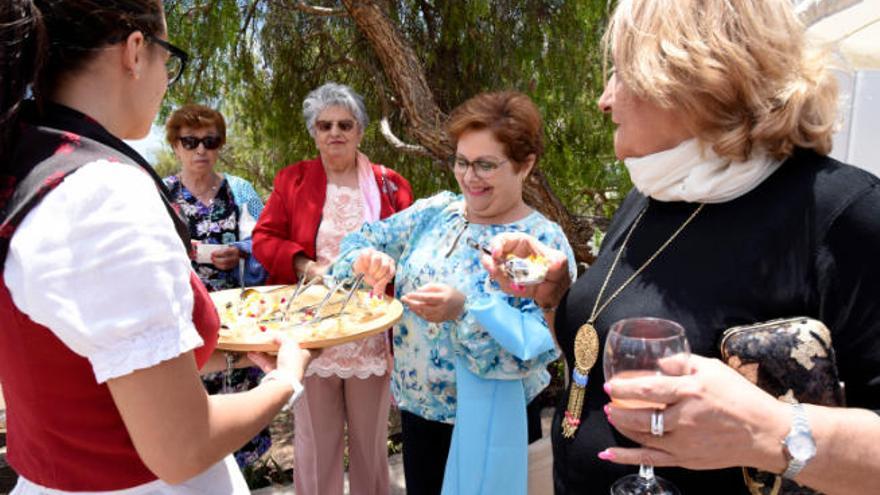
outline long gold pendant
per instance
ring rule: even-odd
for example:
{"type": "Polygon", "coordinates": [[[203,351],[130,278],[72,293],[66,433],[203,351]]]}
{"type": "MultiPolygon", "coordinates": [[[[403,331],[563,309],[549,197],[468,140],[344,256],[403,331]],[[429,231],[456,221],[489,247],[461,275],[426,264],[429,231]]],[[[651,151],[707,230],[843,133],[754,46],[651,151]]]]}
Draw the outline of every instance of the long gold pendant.
{"type": "Polygon", "coordinates": [[[597,334],[592,321],[588,321],[578,329],[574,344],[575,366],[572,372],[572,379],[569,399],[562,425],[562,433],[565,438],[570,438],[574,436],[580,424],[586,387],[590,370],[597,360],[599,344],[597,334]]]}

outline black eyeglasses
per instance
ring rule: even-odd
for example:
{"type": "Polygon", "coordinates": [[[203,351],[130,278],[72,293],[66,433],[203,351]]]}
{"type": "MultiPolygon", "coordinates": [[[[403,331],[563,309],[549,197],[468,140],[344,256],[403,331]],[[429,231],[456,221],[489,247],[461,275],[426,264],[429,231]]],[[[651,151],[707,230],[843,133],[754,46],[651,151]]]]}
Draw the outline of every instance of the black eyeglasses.
{"type": "Polygon", "coordinates": [[[328,121],[319,120],[315,122],[315,126],[319,131],[323,132],[327,132],[332,129],[334,124],[343,132],[350,132],[354,127],[356,123],[352,120],[328,121]]]}
{"type": "Polygon", "coordinates": [[[146,35],[145,37],[152,42],[160,46],[169,52],[170,56],[166,62],[166,69],[168,76],[168,85],[170,86],[179,80],[188,62],[189,56],[185,51],[168,42],[153,35],[146,35]]]}
{"type": "Polygon", "coordinates": [[[193,136],[180,136],[179,140],[183,148],[187,150],[195,150],[201,144],[208,150],[214,150],[220,147],[222,143],[220,136],[206,136],[201,138],[193,136]]]}
{"type": "Polygon", "coordinates": [[[475,160],[470,161],[463,157],[457,155],[450,158],[450,165],[454,172],[464,175],[469,167],[472,167],[476,176],[482,179],[490,178],[507,160],[495,161],[483,158],[479,158],[475,160]]]}

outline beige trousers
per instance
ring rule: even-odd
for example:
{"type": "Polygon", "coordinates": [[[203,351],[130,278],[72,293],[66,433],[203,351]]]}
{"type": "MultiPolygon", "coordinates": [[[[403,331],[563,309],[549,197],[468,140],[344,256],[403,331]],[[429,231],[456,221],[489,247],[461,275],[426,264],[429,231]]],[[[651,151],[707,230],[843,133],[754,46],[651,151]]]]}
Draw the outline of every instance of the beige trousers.
{"type": "Polygon", "coordinates": [[[389,495],[389,476],[387,452],[388,419],[390,404],[389,374],[380,376],[371,376],[367,379],[311,376],[304,379],[304,394],[294,405],[295,428],[294,447],[294,482],[296,495],[343,495],[343,478],[344,426],[348,425],[349,485],[351,495],[389,495]]]}

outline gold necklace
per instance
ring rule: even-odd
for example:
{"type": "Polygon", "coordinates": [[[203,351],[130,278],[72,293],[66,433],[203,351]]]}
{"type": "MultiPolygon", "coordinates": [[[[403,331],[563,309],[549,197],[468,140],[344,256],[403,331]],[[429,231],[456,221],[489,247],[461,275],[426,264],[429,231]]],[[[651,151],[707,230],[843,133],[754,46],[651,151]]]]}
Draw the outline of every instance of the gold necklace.
{"type": "Polygon", "coordinates": [[[579,425],[589,373],[598,358],[599,346],[598,338],[594,325],[599,315],[620,293],[625,288],[653,262],[672,242],[697,215],[705,205],[701,203],[695,210],[651,256],[608,297],[600,306],[600,302],[619,260],[629,241],[632,234],[647,210],[648,204],[644,207],[635,220],[626,235],[620,248],[605,277],[602,285],[597,295],[588,321],[578,329],[574,344],[575,366],[572,372],[572,380],[570,394],[565,414],[562,423],[562,433],[565,438],[573,437],[579,425]]]}

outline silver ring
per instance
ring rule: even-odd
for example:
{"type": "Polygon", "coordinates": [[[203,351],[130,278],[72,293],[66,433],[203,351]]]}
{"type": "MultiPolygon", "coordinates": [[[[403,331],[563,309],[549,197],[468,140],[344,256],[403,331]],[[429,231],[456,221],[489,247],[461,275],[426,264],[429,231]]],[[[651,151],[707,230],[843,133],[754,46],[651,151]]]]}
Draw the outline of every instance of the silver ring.
{"type": "Polygon", "coordinates": [[[650,430],[652,435],[658,437],[662,437],[664,433],[664,421],[663,410],[655,409],[651,415],[651,428],[650,430]]]}

